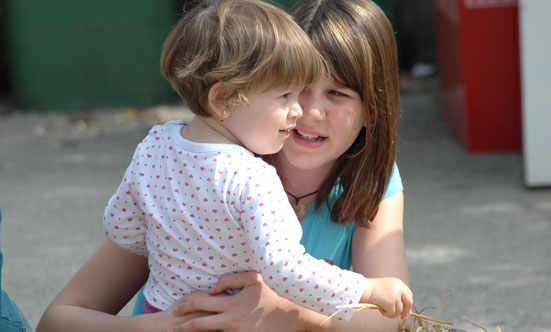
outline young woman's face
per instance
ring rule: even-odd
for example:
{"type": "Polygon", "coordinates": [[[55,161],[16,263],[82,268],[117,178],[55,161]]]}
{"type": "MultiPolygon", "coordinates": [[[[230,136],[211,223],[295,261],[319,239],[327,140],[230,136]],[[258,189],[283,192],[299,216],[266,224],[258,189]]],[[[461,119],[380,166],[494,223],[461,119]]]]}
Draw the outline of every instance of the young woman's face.
{"type": "Polygon", "coordinates": [[[253,90],[246,94],[249,102],[247,105],[239,106],[232,109],[228,118],[224,120],[224,126],[233,136],[232,140],[236,143],[242,145],[252,152],[259,154],[272,154],[280,151],[285,141],[291,134],[293,128],[295,128],[296,120],[302,115],[302,111],[298,101],[299,95],[303,87],[291,87],[285,89],[281,88],[266,90],[253,90]]]}
{"type": "Polygon", "coordinates": [[[285,143],[280,156],[293,166],[301,169],[310,170],[321,168],[330,168],[334,163],[352,144],[366,122],[364,108],[360,95],[352,89],[338,85],[338,83],[325,77],[303,90],[298,98],[303,111],[303,116],[297,120],[297,124],[290,137],[285,143]]]}

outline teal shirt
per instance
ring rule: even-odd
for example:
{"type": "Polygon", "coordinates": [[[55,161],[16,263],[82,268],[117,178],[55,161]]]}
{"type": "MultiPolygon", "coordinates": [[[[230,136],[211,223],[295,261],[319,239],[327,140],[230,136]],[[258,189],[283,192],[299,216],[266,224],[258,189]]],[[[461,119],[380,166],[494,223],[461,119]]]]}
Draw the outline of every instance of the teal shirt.
{"type": "MultiPolygon", "coordinates": [[[[303,232],[301,242],[308,253],[316,258],[329,260],[341,268],[345,269],[349,269],[352,263],[351,252],[351,247],[352,237],[356,226],[354,221],[344,225],[333,222],[327,204],[323,204],[315,214],[314,211],[314,201],[307,206],[307,217],[301,221],[303,232]]],[[[395,163],[391,178],[384,196],[386,198],[398,192],[404,190],[398,168],[395,163]]],[[[338,184],[333,189],[328,197],[328,201],[334,201],[341,195],[343,190],[342,185],[338,184]]]]}
{"type": "MultiPolygon", "coordinates": [[[[314,207],[315,201],[307,206],[307,217],[301,223],[303,232],[301,243],[309,254],[316,258],[330,261],[343,269],[349,269],[352,263],[351,250],[352,237],[356,226],[354,221],[344,225],[335,223],[331,220],[330,212],[327,204],[323,204],[314,214],[314,207]]],[[[391,178],[388,185],[383,199],[403,190],[402,182],[397,165],[395,163],[391,178]]],[[[136,298],[133,315],[142,314],[144,301],[143,290],[140,290],[136,298]]],[[[327,201],[333,201],[341,195],[343,191],[342,185],[338,184],[332,189],[327,201]]]]}

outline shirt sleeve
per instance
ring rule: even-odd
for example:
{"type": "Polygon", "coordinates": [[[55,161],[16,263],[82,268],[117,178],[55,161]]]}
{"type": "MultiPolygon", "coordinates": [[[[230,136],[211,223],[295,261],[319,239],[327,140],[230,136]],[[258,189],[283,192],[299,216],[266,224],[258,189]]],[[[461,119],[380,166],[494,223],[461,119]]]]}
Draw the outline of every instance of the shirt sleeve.
{"type": "Polygon", "coordinates": [[[129,167],[128,168],[121,183],[115,193],[111,198],[108,203],[104,213],[103,224],[104,231],[108,239],[120,247],[136,254],[147,256],[146,238],[145,234],[146,230],[146,224],[144,212],[140,209],[138,201],[136,198],[137,193],[134,189],[135,184],[136,165],[138,156],[138,152],[136,152],[129,167]]]}
{"type": "Polygon", "coordinates": [[[394,163],[393,169],[391,177],[387,186],[387,188],[383,198],[384,199],[400,191],[403,191],[403,186],[402,181],[398,167],[396,163],[394,163]]]}
{"type": "MultiPolygon", "coordinates": [[[[266,283],[280,295],[306,308],[328,315],[336,312],[336,306],[340,305],[357,304],[362,296],[364,288],[364,277],[360,274],[345,270],[314,258],[305,252],[305,248],[299,243],[302,233],[299,221],[288,201],[280,181],[276,174],[269,169],[265,169],[263,173],[253,175],[241,193],[241,222],[248,238],[252,255],[266,283]]],[[[341,311],[336,316],[341,318],[349,319],[354,311],[349,309],[341,311]]]]}

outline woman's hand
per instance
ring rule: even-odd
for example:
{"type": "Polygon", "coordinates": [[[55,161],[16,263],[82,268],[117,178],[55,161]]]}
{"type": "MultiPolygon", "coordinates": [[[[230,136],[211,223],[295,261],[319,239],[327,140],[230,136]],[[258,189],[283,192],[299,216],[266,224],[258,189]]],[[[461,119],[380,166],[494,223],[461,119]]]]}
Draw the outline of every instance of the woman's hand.
{"type": "Polygon", "coordinates": [[[255,272],[244,272],[223,276],[210,293],[192,293],[175,305],[174,316],[182,316],[199,311],[215,313],[214,315],[192,319],[173,328],[172,331],[177,332],[205,331],[216,330],[236,332],[253,331],[278,332],[299,330],[299,313],[295,304],[279,296],[264,283],[261,276],[255,272]],[[242,289],[239,293],[229,296],[221,293],[227,288],[242,289]]]}
{"type": "Polygon", "coordinates": [[[156,313],[139,315],[139,316],[134,317],[142,319],[142,326],[145,330],[163,332],[169,331],[191,320],[202,317],[210,316],[213,314],[209,312],[197,311],[177,316],[173,314],[182,301],[188,301],[188,296],[194,297],[202,294],[200,293],[187,295],[185,299],[177,302],[167,309],[156,313]]]}

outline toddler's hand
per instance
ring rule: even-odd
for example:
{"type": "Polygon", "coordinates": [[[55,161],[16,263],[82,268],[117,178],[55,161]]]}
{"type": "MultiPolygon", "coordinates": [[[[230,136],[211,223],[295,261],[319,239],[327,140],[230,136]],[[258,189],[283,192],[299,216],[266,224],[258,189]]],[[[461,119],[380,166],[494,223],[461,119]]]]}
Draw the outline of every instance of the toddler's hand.
{"type": "Polygon", "coordinates": [[[385,317],[394,318],[400,315],[402,320],[405,320],[410,312],[413,304],[413,294],[407,285],[398,278],[375,278],[369,279],[372,283],[373,287],[369,301],[369,303],[377,305],[382,308],[381,312],[385,317]]]}

